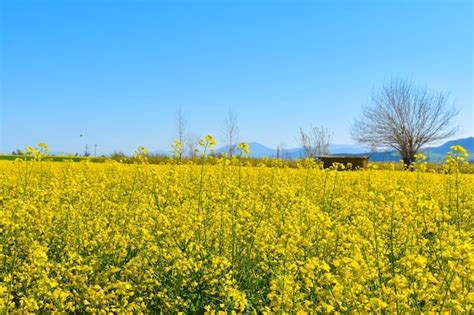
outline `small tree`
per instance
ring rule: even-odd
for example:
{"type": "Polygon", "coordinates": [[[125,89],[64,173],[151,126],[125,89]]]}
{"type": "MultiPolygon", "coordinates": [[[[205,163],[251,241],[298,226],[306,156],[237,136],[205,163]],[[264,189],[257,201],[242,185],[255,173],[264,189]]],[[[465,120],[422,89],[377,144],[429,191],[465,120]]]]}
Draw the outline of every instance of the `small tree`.
{"type": "Polygon", "coordinates": [[[194,159],[196,156],[196,152],[198,147],[199,137],[195,136],[196,135],[189,134],[187,137],[186,145],[187,147],[189,158],[194,159]]]}
{"type": "Polygon", "coordinates": [[[225,123],[224,128],[224,132],[225,142],[228,146],[228,154],[229,158],[233,156],[235,148],[235,145],[238,139],[238,134],[237,117],[235,113],[231,110],[229,110],[224,122],[225,123]]]}
{"type": "MultiPolygon", "coordinates": [[[[187,128],[187,122],[181,108],[179,108],[176,114],[176,124],[177,140],[182,148],[177,152],[178,156],[177,156],[180,160],[182,159],[184,150],[183,149],[183,145],[187,142],[186,138],[187,128]]],[[[175,141],[174,144],[177,144],[178,142],[175,141]]]]}
{"type": "Polygon", "coordinates": [[[183,144],[178,140],[176,140],[172,143],[171,148],[171,153],[173,158],[179,158],[180,161],[182,159],[183,151],[183,144]]]}
{"type": "Polygon", "coordinates": [[[359,143],[374,146],[394,148],[400,154],[405,165],[409,166],[415,160],[415,156],[424,145],[442,140],[455,134],[456,128],[451,127],[452,119],[458,114],[458,110],[453,106],[448,106],[448,95],[444,93],[431,91],[424,87],[418,86],[406,80],[398,79],[393,79],[372,94],[371,103],[363,108],[362,116],[354,122],[352,129],[352,137],[359,143]]]}
{"type": "Polygon", "coordinates": [[[327,128],[323,127],[316,127],[310,126],[308,133],[301,128],[300,129],[300,136],[299,140],[304,152],[306,158],[307,157],[314,158],[320,156],[329,154],[329,147],[331,136],[327,128]]]}

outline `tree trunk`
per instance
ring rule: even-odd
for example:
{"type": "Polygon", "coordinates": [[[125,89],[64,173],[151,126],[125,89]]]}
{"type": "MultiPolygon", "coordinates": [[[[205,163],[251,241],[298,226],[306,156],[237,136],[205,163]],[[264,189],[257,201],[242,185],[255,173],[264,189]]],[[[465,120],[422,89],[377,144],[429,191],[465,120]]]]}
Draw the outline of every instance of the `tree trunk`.
{"type": "Polygon", "coordinates": [[[411,165],[414,161],[414,156],[408,155],[402,155],[403,162],[405,166],[405,169],[409,169],[413,170],[411,166],[411,165]]]}

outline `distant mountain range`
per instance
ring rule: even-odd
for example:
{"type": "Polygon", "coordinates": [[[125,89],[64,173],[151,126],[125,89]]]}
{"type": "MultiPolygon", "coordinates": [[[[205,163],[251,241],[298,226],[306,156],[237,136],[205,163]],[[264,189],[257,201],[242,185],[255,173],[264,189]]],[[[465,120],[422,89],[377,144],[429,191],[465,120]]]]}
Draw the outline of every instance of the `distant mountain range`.
{"type": "MultiPolygon", "coordinates": [[[[392,150],[381,150],[373,152],[368,148],[364,146],[351,144],[330,144],[328,152],[332,155],[345,155],[368,156],[370,161],[383,162],[398,162],[401,158],[397,152],[392,150]]],[[[444,161],[446,154],[450,151],[450,147],[454,145],[460,145],[468,151],[468,161],[474,164],[474,137],[468,137],[449,141],[437,146],[428,147],[421,150],[427,157],[427,161],[438,163],[444,161]]],[[[250,157],[255,158],[264,158],[262,157],[275,158],[278,156],[285,159],[299,159],[305,156],[303,148],[296,148],[288,149],[284,148],[276,149],[268,147],[260,143],[254,142],[248,143],[250,150],[250,157]]],[[[170,151],[162,150],[156,150],[149,153],[156,155],[166,156],[170,155],[170,151]]],[[[217,154],[229,151],[229,146],[221,146],[216,151],[217,154]]],[[[52,155],[71,155],[61,152],[48,152],[52,155]]],[[[237,152],[236,148],[234,151],[237,152]]]]}
{"type": "MultiPolygon", "coordinates": [[[[333,155],[367,155],[371,161],[400,161],[400,155],[395,151],[390,151],[392,150],[371,152],[367,147],[357,145],[343,144],[331,144],[329,148],[329,153],[333,155]]],[[[442,162],[444,159],[451,146],[456,145],[460,145],[468,151],[470,161],[474,161],[474,137],[470,137],[468,138],[458,139],[447,142],[439,146],[427,147],[421,151],[427,156],[428,161],[433,162],[442,162]]],[[[277,150],[256,142],[248,143],[250,148],[250,157],[257,158],[267,157],[272,158],[279,156],[283,158],[294,159],[304,157],[304,152],[302,148],[284,149],[277,150]]],[[[229,152],[229,146],[224,146],[217,149],[215,153],[229,152]]]]}
{"type": "MultiPolygon", "coordinates": [[[[303,148],[299,148],[287,149],[283,148],[279,149],[280,150],[271,148],[259,143],[255,142],[248,143],[250,150],[250,157],[257,158],[267,157],[272,158],[279,156],[283,158],[295,159],[304,157],[305,156],[303,148]]],[[[331,144],[329,148],[330,154],[361,154],[367,152],[367,148],[358,145],[340,144],[331,144]]],[[[217,149],[216,152],[217,153],[229,152],[229,146],[224,146],[217,149]]]]}
{"type": "MultiPolygon", "coordinates": [[[[421,150],[426,156],[428,161],[438,163],[444,161],[447,153],[451,150],[450,147],[456,145],[460,145],[465,148],[469,152],[468,161],[474,163],[474,137],[467,137],[469,138],[458,139],[449,141],[443,144],[438,146],[428,147],[421,150]]],[[[369,156],[369,160],[374,161],[399,161],[401,157],[397,152],[393,151],[387,151],[383,152],[378,152],[367,154],[369,156]]]]}

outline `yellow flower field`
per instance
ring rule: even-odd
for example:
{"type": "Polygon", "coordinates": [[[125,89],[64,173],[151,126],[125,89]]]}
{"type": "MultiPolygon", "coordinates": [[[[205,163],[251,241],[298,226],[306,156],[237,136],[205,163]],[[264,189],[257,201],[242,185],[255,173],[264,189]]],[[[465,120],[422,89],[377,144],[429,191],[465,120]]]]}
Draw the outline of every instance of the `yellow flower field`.
{"type": "Polygon", "coordinates": [[[301,163],[300,168],[231,166],[226,159],[218,159],[211,165],[148,165],[145,158],[132,165],[112,161],[103,163],[30,161],[0,162],[0,313],[22,314],[59,312],[94,313],[216,313],[220,311],[243,313],[368,313],[473,312],[474,257],[473,246],[474,175],[457,173],[455,164],[447,174],[426,172],[421,168],[413,172],[382,170],[342,171],[320,169],[311,163],[301,163]]]}

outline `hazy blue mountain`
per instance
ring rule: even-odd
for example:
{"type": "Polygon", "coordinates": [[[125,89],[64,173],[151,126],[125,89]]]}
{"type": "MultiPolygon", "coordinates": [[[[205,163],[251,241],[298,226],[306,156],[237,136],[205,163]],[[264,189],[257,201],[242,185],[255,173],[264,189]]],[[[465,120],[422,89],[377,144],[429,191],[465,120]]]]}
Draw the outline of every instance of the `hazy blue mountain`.
{"type": "MultiPolygon", "coordinates": [[[[248,144],[250,148],[250,156],[255,158],[266,157],[277,157],[278,152],[277,150],[256,142],[252,142],[248,144]]],[[[331,144],[329,150],[331,154],[339,154],[343,153],[354,154],[358,154],[366,152],[366,148],[358,145],[342,144],[331,144]]],[[[288,149],[282,148],[279,153],[280,157],[294,159],[304,157],[304,150],[301,148],[296,148],[288,149]]],[[[224,146],[217,149],[216,152],[218,153],[229,152],[229,146],[224,146]]],[[[235,148],[233,152],[238,152],[235,148]]]]}
{"type": "MultiPolygon", "coordinates": [[[[429,162],[434,162],[439,163],[444,161],[447,153],[451,150],[450,147],[456,145],[460,145],[467,150],[469,155],[468,158],[469,161],[474,161],[474,137],[467,138],[459,139],[449,141],[441,145],[432,147],[428,147],[421,150],[426,155],[429,162]]],[[[369,153],[368,152],[369,160],[374,161],[399,161],[401,158],[397,152],[393,151],[383,151],[379,152],[369,153]]]]}
{"type": "MultiPolygon", "coordinates": [[[[331,144],[329,150],[332,155],[364,155],[369,156],[369,161],[376,161],[380,162],[385,161],[389,161],[398,162],[401,158],[397,152],[388,150],[389,151],[383,151],[371,152],[367,147],[351,144],[331,144]]],[[[450,141],[438,146],[429,147],[423,150],[422,150],[430,162],[442,162],[445,158],[447,152],[450,151],[450,146],[457,145],[463,146],[469,153],[469,160],[474,160],[474,137],[468,137],[470,138],[459,139],[450,141]]],[[[251,142],[247,144],[250,146],[250,157],[257,158],[267,157],[272,158],[277,157],[277,149],[271,148],[257,142],[251,142]]],[[[304,150],[301,148],[293,148],[291,149],[280,149],[279,152],[280,157],[288,159],[296,159],[304,157],[304,150]]],[[[216,153],[218,154],[230,151],[229,150],[229,146],[224,146],[217,148],[216,153]]],[[[163,150],[156,150],[151,153],[169,155],[170,153],[163,150]]],[[[237,154],[238,152],[235,146],[234,152],[237,154]]]]}
{"type": "Polygon", "coordinates": [[[423,150],[423,151],[427,156],[429,161],[436,162],[442,162],[445,158],[446,154],[450,151],[450,147],[456,145],[460,145],[465,148],[468,152],[469,156],[468,155],[468,160],[473,161],[474,157],[474,137],[467,137],[469,138],[458,139],[449,141],[441,145],[434,147],[430,147],[423,150]]]}
{"type": "Polygon", "coordinates": [[[474,137],[468,137],[470,138],[466,138],[449,141],[437,147],[435,147],[427,148],[427,150],[433,153],[446,154],[446,152],[450,151],[450,147],[454,145],[460,145],[465,148],[468,152],[474,152],[474,137]]]}
{"type": "Polygon", "coordinates": [[[370,148],[363,146],[359,145],[347,144],[330,144],[329,149],[330,154],[340,154],[344,153],[351,154],[360,154],[365,152],[369,152],[370,148]]]}
{"type": "MultiPolygon", "coordinates": [[[[276,157],[277,153],[277,150],[275,149],[270,148],[266,146],[256,142],[250,142],[252,143],[248,143],[250,150],[250,156],[253,157],[257,158],[264,157],[276,157]]],[[[229,146],[227,145],[228,146],[219,147],[216,151],[217,154],[226,153],[230,152],[229,151],[229,146]]],[[[235,145],[234,147],[234,154],[238,154],[238,151],[235,145]]]]}

